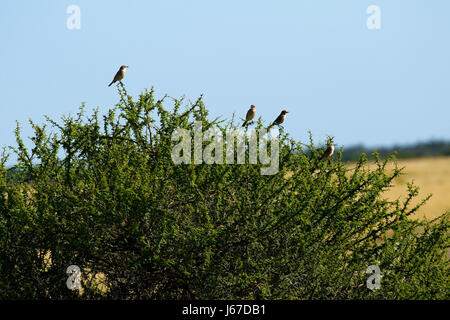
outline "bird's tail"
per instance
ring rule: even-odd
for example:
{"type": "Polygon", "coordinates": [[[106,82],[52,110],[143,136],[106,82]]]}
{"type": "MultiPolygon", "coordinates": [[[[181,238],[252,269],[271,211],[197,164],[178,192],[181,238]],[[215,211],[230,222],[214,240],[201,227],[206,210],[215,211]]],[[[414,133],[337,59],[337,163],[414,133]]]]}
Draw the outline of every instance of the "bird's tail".
{"type": "Polygon", "coordinates": [[[319,160],[317,161],[316,162],[314,166],[313,168],[312,166],[311,173],[315,173],[314,172],[317,168],[319,166],[319,162],[320,162],[326,159],[326,157],[327,159],[326,154],[323,154],[319,160]]]}
{"type": "Polygon", "coordinates": [[[246,122],[245,120],[242,126],[243,127],[245,127],[246,123],[247,125],[247,120],[246,122]]]}
{"type": "Polygon", "coordinates": [[[312,174],[318,169],[319,163],[321,160],[317,161],[313,161],[316,162],[311,166],[310,171],[311,175],[312,174]]]}
{"type": "Polygon", "coordinates": [[[110,87],[113,83],[114,81],[113,81],[107,86],[110,87]]]}

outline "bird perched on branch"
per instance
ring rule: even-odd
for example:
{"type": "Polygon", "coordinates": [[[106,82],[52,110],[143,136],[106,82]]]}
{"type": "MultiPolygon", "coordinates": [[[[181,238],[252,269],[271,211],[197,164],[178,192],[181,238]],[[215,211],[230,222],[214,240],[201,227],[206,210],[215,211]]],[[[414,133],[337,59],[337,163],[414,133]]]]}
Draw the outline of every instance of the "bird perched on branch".
{"type": "Polygon", "coordinates": [[[256,107],[253,105],[252,104],[246,115],[246,119],[243,124],[242,127],[244,127],[247,123],[253,119],[256,113],[256,107]]]}
{"type": "Polygon", "coordinates": [[[283,110],[280,114],[269,127],[269,128],[275,125],[277,125],[279,126],[285,121],[286,115],[288,112],[289,111],[283,110]]]}
{"type": "Polygon", "coordinates": [[[311,174],[312,172],[313,174],[319,165],[320,161],[327,160],[325,159],[330,159],[331,157],[334,153],[335,147],[333,143],[333,139],[332,138],[328,141],[327,146],[327,147],[322,155],[318,161],[314,161],[315,164],[313,165],[312,166],[310,170],[311,174]]]}
{"type": "Polygon", "coordinates": [[[114,83],[118,81],[121,81],[124,77],[126,73],[128,66],[124,65],[122,65],[119,69],[111,83],[108,86],[108,87],[112,85],[114,83]]]}
{"type": "Polygon", "coordinates": [[[320,159],[321,161],[329,158],[333,155],[334,151],[335,148],[333,143],[331,142],[333,141],[329,141],[328,144],[328,145],[324,153],[320,159]]]}

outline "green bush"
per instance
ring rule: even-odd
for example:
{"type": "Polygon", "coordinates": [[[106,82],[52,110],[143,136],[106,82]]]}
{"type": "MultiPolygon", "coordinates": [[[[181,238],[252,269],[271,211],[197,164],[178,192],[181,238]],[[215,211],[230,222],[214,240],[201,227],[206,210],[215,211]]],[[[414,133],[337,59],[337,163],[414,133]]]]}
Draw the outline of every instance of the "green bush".
{"type": "MultiPolygon", "coordinates": [[[[324,149],[315,149],[312,137],[307,145],[295,141],[283,132],[280,137],[280,169],[276,175],[260,175],[261,164],[187,164],[175,165],[170,157],[175,142],[170,139],[175,128],[193,129],[193,120],[202,121],[204,131],[211,127],[222,131],[234,124],[210,119],[201,98],[194,103],[168,97],[156,102],[153,91],[144,92],[135,100],[119,85],[120,102],[99,120],[98,111],[87,117],[82,107],[76,117],[64,117],[58,122],[48,118],[42,128],[31,121],[34,130],[33,147],[27,149],[21,139],[19,125],[16,131],[17,146],[13,149],[19,160],[13,175],[5,166],[7,155],[3,154],[0,170],[0,299],[449,299],[449,271],[447,258],[449,214],[431,222],[407,219],[419,206],[410,206],[411,199],[417,196],[417,188],[411,185],[405,201],[388,201],[381,196],[402,170],[385,171],[386,163],[394,159],[376,160],[377,169],[368,170],[364,153],[351,171],[341,160],[342,150],[330,161],[318,161],[324,149]],[[368,265],[379,265],[383,275],[380,290],[369,290],[366,285],[368,265]],[[69,290],[66,285],[68,265],[78,265],[81,270],[81,291],[69,290]]],[[[264,127],[260,118],[255,127],[264,127]]]]}

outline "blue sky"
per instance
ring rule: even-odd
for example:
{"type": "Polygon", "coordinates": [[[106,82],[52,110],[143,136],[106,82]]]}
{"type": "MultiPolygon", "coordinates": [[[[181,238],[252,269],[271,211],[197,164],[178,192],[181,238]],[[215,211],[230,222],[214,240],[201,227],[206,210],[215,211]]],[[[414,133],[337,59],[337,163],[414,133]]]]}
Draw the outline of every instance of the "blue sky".
{"type": "Polygon", "coordinates": [[[349,146],[360,143],[371,146],[402,144],[441,138],[450,139],[450,1],[369,0],[247,1],[174,0],[156,1],[114,1],[48,0],[34,1],[8,0],[0,4],[0,58],[2,62],[0,77],[0,146],[13,145],[16,120],[23,125],[25,136],[31,135],[28,119],[43,123],[45,114],[57,119],[64,114],[75,114],[83,101],[90,110],[98,106],[103,112],[119,101],[116,87],[106,87],[121,64],[130,65],[124,84],[132,96],[154,85],[158,97],[168,94],[175,97],[185,96],[194,101],[202,92],[212,117],[220,116],[229,120],[234,112],[243,118],[250,104],[256,104],[258,115],[272,122],[283,108],[290,111],[284,127],[296,139],[307,140],[307,131],[311,130],[316,141],[324,141],[327,135],[335,136],[336,143],[349,146]],[[381,8],[381,30],[370,30],[366,27],[367,9],[372,4],[381,8]],[[73,3],[81,8],[81,29],[69,30],[65,24],[69,16],[65,10],[73,3]]]}

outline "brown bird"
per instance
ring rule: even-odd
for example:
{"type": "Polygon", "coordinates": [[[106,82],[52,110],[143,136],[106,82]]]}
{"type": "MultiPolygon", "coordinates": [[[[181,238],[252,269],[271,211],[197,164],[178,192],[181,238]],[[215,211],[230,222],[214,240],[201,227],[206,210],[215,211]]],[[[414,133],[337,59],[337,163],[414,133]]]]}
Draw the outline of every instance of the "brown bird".
{"type": "Polygon", "coordinates": [[[286,115],[289,112],[285,110],[284,109],[271,125],[270,127],[274,126],[275,125],[280,125],[285,121],[286,115]]]}
{"type": "Polygon", "coordinates": [[[118,81],[121,81],[124,77],[126,73],[128,66],[124,65],[122,65],[114,77],[114,78],[110,84],[109,83],[108,87],[112,85],[114,83],[118,81]]]}
{"type": "Polygon", "coordinates": [[[322,160],[330,158],[333,155],[335,147],[334,146],[331,140],[328,144],[328,146],[321,158],[320,160],[322,161],[322,160]]]}
{"type": "Polygon", "coordinates": [[[246,115],[246,119],[243,124],[242,127],[243,127],[249,122],[247,121],[251,121],[254,117],[256,113],[256,107],[253,105],[252,104],[246,115]]]}

